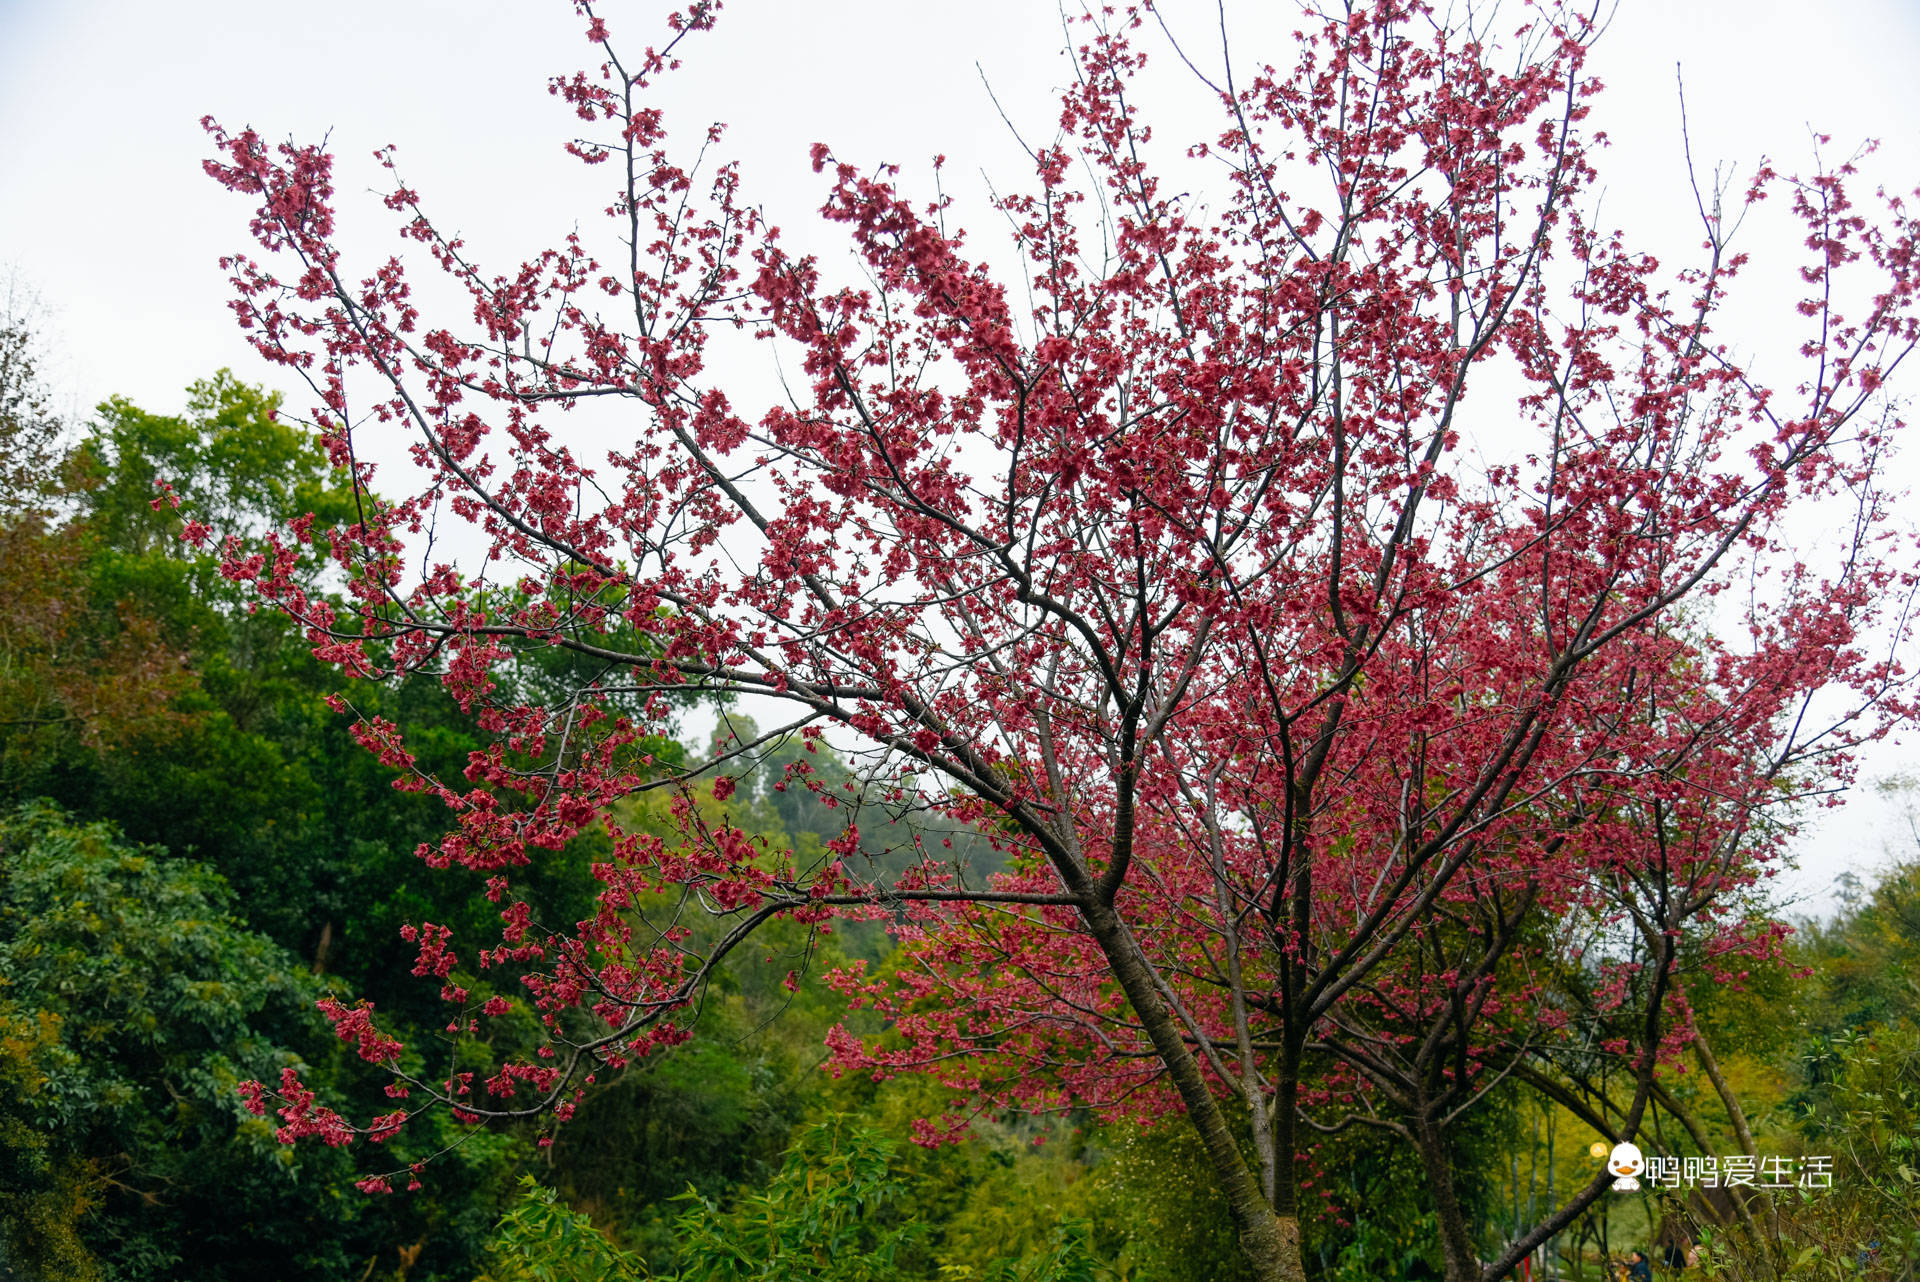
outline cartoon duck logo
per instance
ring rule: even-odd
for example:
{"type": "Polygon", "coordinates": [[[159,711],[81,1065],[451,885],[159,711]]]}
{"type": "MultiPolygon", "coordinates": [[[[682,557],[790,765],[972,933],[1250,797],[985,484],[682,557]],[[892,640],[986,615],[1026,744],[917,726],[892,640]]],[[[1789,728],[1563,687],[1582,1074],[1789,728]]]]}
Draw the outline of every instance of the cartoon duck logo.
{"type": "Polygon", "coordinates": [[[1621,1143],[1614,1146],[1607,1159],[1607,1170],[1617,1177],[1612,1185],[1614,1191],[1629,1192],[1639,1190],[1640,1184],[1636,1178],[1645,1168],[1644,1158],[1639,1148],[1631,1143],[1621,1143]]]}

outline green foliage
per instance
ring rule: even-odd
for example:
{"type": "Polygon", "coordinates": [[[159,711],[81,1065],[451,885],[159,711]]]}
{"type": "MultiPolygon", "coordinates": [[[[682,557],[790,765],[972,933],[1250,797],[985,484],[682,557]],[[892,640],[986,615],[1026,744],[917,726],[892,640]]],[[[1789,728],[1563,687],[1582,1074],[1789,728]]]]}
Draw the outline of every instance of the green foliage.
{"type": "Polygon", "coordinates": [[[1206,1170],[1206,1158],[1191,1128],[1175,1119],[1153,1127],[1114,1127],[1114,1145],[1090,1177],[1089,1203],[1095,1222],[1110,1227],[1098,1244],[1114,1254],[1128,1282],[1185,1282],[1189,1279],[1209,1278],[1233,1282],[1253,1276],[1236,1241],[1225,1201],[1211,1179],[1195,1179],[1195,1172],[1206,1170]]]}
{"type": "Polygon", "coordinates": [[[127,557],[163,557],[188,567],[196,594],[205,599],[223,594],[211,555],[181,547],[179,537],[183,514],[201,519],[220,535],[256,537],[303,513],[314,512],[319,530],[356,518],[351,489],[336,482],[318,440],[302,427],[279,419],[280,397],[223,370],[188,387],[186,412],[180,416],[152,415],[119,396],[104,403],[79,456],[90,528],[101,545],[127,557]],[[161,482],[174,487],[182,508],[153,505],[161,482]]]}
{"type": "Polygon", "coordinates": [[[1920,1266],[1920,1154],[1915,1151],[1920,1130],[1920,1031],[1910,1023],[1871,1034],[1842,1035],[1828,1044],[1820,1059],[1823,1084],[1818,1103],[1803,1121],[1806,1151],[1833,1157],[1832,1187],[1795,1191],[1771,1200],[1759,1235],[1733,1230],[1709,1233],[1700,1260],[1706,1277],[1732,1279],[1842,1279],[1911,1277],[1920,1266]]]}
{"type": "Polygon", "coordinates": [[[235,918],[230,888],[206,865],[123,842],[106,824],[78,824],[51,806],[36,802],[0,820],[0,1199],[0,1220],[14,1258],[51,1276],[118,1280],[328,1278],[361,1274],[380,1258],[395,1260],[414,1242],[415,1279],[471,1276],[471,1259],[494,1217],[492,1190],[507,1180],[517,1147],[503,1136],[465,1136],[446,1118],[380,1154],[381,1161],[404,1162],[465,1139],[434,1171],[427,1192],[412,1199],[371,1199],[354,1190],[354,1155],[334,1148],[291,1150],[274,1142],[271,1121],[245,1114],[235,1089],[241,1078],[273,1080],[289,1065],[337,1099],[357,1080],[348,1052],[317,1026],[311,1005],[322,986],[291,955],[235,918]]]}
{"type": "Polygon", "coordinates": [[[1114,1276],[1092,1252],[1090,1224],[1076,1217],[1055,1222],[1032,1249],[1009,1254],[1003,1249],[973,1262],[934,1262],[927,1248],[935,1227],[924,1218],[914,1179],[899,1170],[897,1141],[847,1115],[831,1115],[799,1129],[780,1169],[763,1190],[737,1194],[730,1206],[691,1190],[674,1200],[686,1206],[674,1223],[674,1267],[651,1274],[639,1254],[620,1248],[584,1214],[571,1209],[529,1177],[521,1180],[521,1198],[500,1222],[489,1248],[490,1270],[479,1282],[599,1282],[656,1277],[680,1282],[890,1282],[893,1278],[945,1282],[1104,1282],[1114,1276]]]}
{"type": "Polygon", "coordinates": [[[556,1191],[541,1187],[530,1175],[519,1179],[520,1196],[499,1223],[488,1249],[489,1270],[477,1282],[625,1282],[650,1276],[638,1259],[615,1246],[592,1225],[590,1217],[559,1203],[556,1191]]]}
{"type": "Polygon", "coordinates": [[[764,1181],[775,1167],[790,1132],[817,1099],[811,1061],[794,1054],[777,1038],[740,1046],[738,1019],[713,1010],[692,1043],[654,1057],[587,1099],[574,1121],[560,1131],[551,1150],[553,1180],[569,1202],[609,1222],[656,1267],[669,1267],[673,1258],[674,1197],[692,1187],[714,1198],[764,1181]]]}
{"type": "Polygon", "coordinates": [[[1430,1210],[1404,1219],[1375,1211],[1362,1213],[1349,1237],[1341,1246],[1331,1269],[1326,1274],[1327,1282],[1369,1282],[1382,1277],[1409,1279],[1443,1277],[1437,1217],[1430,1210]]]}
{"type": "Polygon", "coordinates": [[[1816,1083],[1808,1093],[1801,1127],[1806,1151],[1833,1158],[1832,1187],[1777,1199],[1762,1242],[1736,1234],[1724,1234],[1707,1252],[1709,1268],[1731,1278],[1766,1277],[1770,1266],[1791,1277],[1909,1276],[1905,1271],[1920,1268],[1920,1027],[1911,1018],[1868,1032],[1842,1033],[1824,1042],[1809,1066],[1816,1083]]]}
{"type": "MultiPolygon", "coordinates": [[[[1426,1181],[1414,1149],[1387,1134],[1353,1128],[1322,1145],[1315,1153],[1316,1183],[1325,1183],[1333,1201],[1320,1203],[1305,1228],[1309,1254],[1328,1262],[1326,1282],[1365,1282],[1386,1276],[1411,1282],[1445,1275],[1437,1218],[1426,1192],[1426,1181]]],[[[1487,1237],[1485,1198],[1497,1187],[1500,1152],[1485,1142],[1488,1118],[1475,1118],[1480,1128],[1452,1137],[1457,1168],[1471,1198],[1468,1205],[1471,1222],[1487,1237]]]]}
{"type": "Polygon", "coordinates": [[[1092,1248],[1093,1228],[1089,1220],[1070,1219],[1060,1223],[1048,1236],[1045,1246],[1039,1253],[1021,1258],[994,1258],[978,1269],[965,1265],[947,1264],[940,1267],[940,1282],[1105,1282],[1118,1276],[1100,1258],[1092,1248]]]}
{"type": "MultiPolygon", "coordinates": [[[[251,613],[218,570],[218,557],[178,538],[186,514],[224,533],[257,534],[313,511],[322,525],[352,517],[352,496],[334,483],[323,452],[309,434],[277,417],[277,398],[224,372],[190,387],[185,415],[154,415],[118,398],[106,403],[77,451],[78,511],[57,537],[85,558],[61,604],[127,632],[136,620],[145,649],[167,655],[173,680],[155,708],[130,709],[102,734],[60,724],[33,738],[8,784],[15,796],[49,795],[79,814],[113,820],[136,841],[158,843],[211,864],[239,891],[252,921],[281,943],[322,963],[348,957],[378,963],[367,934],[389,939],[398,922],[388,913],[375,923],[360,911],[377,887],[408,880],[395,863],[444,825],[432,802],[393,794],[387,774],[349,741],[343,721],[322,702],[340,678],[314,661],[304,637],[275,612],[251,613]],[[153,505],[163,480],[179,489],[183,509],[153,505]]],[[[454,765],[470,745],[448,700],[430,684],[374,693],[372,711],[426,731],[430,765],[454,765]]],[[[90,705],[94,689],[64,691],[65,705],[90,705]]],[[[309,549],[307,574],[318,586],[320,557],[309,549]]],[[[104,672],[98,686],[109,689],[119,674],[104,672]]]]}
{"type": "MultiPolygon", "coordinates": [[[[394,792],[391,773],[351,740],[348,720],[325,704],[344,685],[338,673],[314,660],[306,637],[274,611],[253,612],[218,571],[218,557],[177,537],[188,515],[224,533],[258,534],[314,512],[317,530],[354,516],[353,496],[335,482],[322,449],[307,432],[278,418],[276,397],[222,373],[190,387],[184,415],[153,415],[121,398],[106,402],[76,453],[77,511],[55,530],[16,523],[0,533],[36,559],[17,587],[21,614],[80,619],[93,652],[71,669],[0,664],[0,789],[13,800],[46,795],[80,816],[110,820],[135,841],[156,844],[211,865],[235,888],[253,926],[387,1011],[432,1027],[445,1022],[429,991],[410,981],[400,925],[427,917],[468,937],[498,929],[494,910],[476,893],[480,879],[458,873],[425,875],[413,851],[446,830],[448,813],[432,798],[394,792]],[[154,505],[158,480],[176,486],[183,506],[154,505]]],[[[426,768],[457,778],[476,742],[467,719],[435,681],[356,686],[355,706],[400,725],[426,768]]],[[[525,892],[541,915],[576,916],[592,888],[587,844],[527,878],[525,892]]],[[[15,652],[72,651],[72,639],[42,637],[22,627],[15,652]]],[[[318,546],[308,549],[302,572],[316,591],[326,578],[318,546]]],[[[0,653],[8,648],[8,574],[0,571],[0,653]]]]}
{"type": "Polygon", "coordinates": [[[82,1242],[110,1279],[174,1277],[181,1224],[204,1217],[208,1228],[226,1219],[228,1230],[216,1234],[232,1268],[197,1276],[256,1276],[248,1266],[284,1256],[330,1269],[344,1261],[302,1230],[301,1172],[284,1160],[263,1164],[270,1148],[261,1123],[243,1116],[233,1089],[242,1076],[272,1076],[297,1058],[287,1044],[307,1017],[314,986],[285,953],[235,920],[225,885],[206,867],[123,844],[104,825],[77,825],[49,806],[33,804],[0,820],[0,1124],[10,1136],[0,1211],[18,1258],[68,1258],[82,1242]],[[235,1204],[240,1185],[262,1195],[235,1204]]]}
{"type": "MultiPolygon", "coordinates": [[[[1872,1032],[1842,1034],[1824,1047],[1815,1067],[1823,1084],[1806,1116],[1805,1128],[1811,1141],[1833,1143],[1869,1181],[1886,1182],[1903,1191],[1920,1185],[1920,1093],[1920,1028],[1910,1021],[1872,1032]]],[[[1905,1204],[1911,1199],[1901,1196],[1894,1203],[1905,1204]]]]}
{"type": "Polygon", "coordinates": [[[1770,1197],[1751,1228],[1739,1223],[1707,1229],[1700,1254],[1703,1276],[1750,1282],[1776,1278],[1839,1279],[1908,1277],[1920,1261],[1920,1000],[1920,864],[1905,862],[1887,869],[1868,886],[1853,878],[1842,912],[1801,932],[1794,958],[1806,969],[1797,996],[1801,1019],[1780,1020],[1775,1006],[1728,1023],[1715,1044],[1771,1054],[1786,1075],[1787,1088],[1743,1092],[1748,1113],[1774,1119],[1778,1131],[1761,1142],[1761,1150],[1825,1155],[1832,1159],[1831,1188],[1795,1190],[1770,1197]]]}
{"type": "Polygon", "coordinates": [[[913,1218],[904,1183],[890,1169],[896,1143],[844,1116],[803,1128],[778,1174],[763,1192],[745,1194],[729,1212],[701,1194],[686,1195],[690,1206],[675,1225],[685,1282],[744,1282],[748,1279],[777,1279],[781,1282],[886,1282],[899,1276],[927,1232],[926,1224],[913,1218]]]}
{"type": "Polygon", "coordinates": [[[33,304],[17,292],[17,281],[10,278],[0,282],[0,521],[10,524],[23,513],[45,508],[61,488],[62,481],[58,441],[63,424],[50,408],[50,396],[37,375],[39,344],[32,322],[33,304]]]}
{"type": "Polygon", "coordinates": [[[1852,906],[1830,922],[1810,927],[1803,942],[1802,955],[1818,968],[1821,1000],[1809,1005],[1815,1029],[1828,1033],[1913,1020],[1920,1009],[1920,862],[1906,862],[1888,869],[1852,906]]]}
{"type": "MultiPolygon", "coordinates": [[[[658,1270],[672,1266],[675,1197],[689,1189],[718,1199],[738,1186],[758,1187],[775,1173],[794,1129],[821,1107],[826,1080],[819,1070],[824,1036],[845,1008],[817,979],[818,973],[845,963],[837,922],[813,928],[782,920],[768,925],[749,947],[735,953],[686,1017],[696,1035],[688,1044],[649,1055],[585,1098],[573,1122],[561,1129],[549,1151],[552,1181],[566,1202],[612,1227],[658,1270]]],[[[736,793],[723,804],[708,797],[698,802],[710,822],[731,822],[777,850],[789,841],[770,805],[750,794],[736,793]]],[[[674,840],[676,832],[660,793],[631,804],[622,819],[630,828],[674,840]]],[[[694,948],[716,940],[725,924],[697,914],[683,916],[694,948]]],[[[648,913],[671,909],[661,900],[642,905],[648,913]]]]}

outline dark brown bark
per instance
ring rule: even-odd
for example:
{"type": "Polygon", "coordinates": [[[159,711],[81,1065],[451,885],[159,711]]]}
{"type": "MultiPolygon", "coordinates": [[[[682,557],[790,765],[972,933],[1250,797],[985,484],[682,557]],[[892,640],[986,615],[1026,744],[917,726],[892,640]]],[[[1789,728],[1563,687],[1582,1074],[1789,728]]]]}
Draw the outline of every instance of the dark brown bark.
{"type": "Polygon", "coordinates": [[[1444,1256],[1447,1282],[1479,1282],[1480,1267],[1459,1201],[1453,1179],[1453,1165],[1441,1127],[1429,1117],[1423,1117],[1411,1128],[1435,1208],[1444,1256]]]}
{"type": "MultiPolygon", "coordinates": [[[[1260,1282],[1304,1282],[1297,1216],[1277,1212],[1264,1195],[1187,1040],[1177,1016],[1161,996],[1148,963],[1127,926],[1111,905],[1097,904],[1084,912],[1085,920],[1166,1068],[1208,1157],[1218,1185],[1226,1199],[1242,1249],[1260,1282]]],[[[1290,1172],[1281,1172],[1280,1186],[1290,1187],[1290,1172]]],[[[1291,1153],[1282,1147],[1282,1161],[1291,1162],[1291,1153]]],[[[1290,1118],[1291,1108],[1282,1107],[1281,1118],[1290,1118]]]]}
{"type": "Polygon", "coordinates": [[[1278,1066],[1274,1110],[1275,1135],[1274,1152],[1275,1172],[1273,1202],[1276,1212],[1288,1218],[1298,1217],[1297,1189],[1298,1099],[1302,1053],[1300,1047],[1289,1044],[1283,1047],[1278,1066]]]}

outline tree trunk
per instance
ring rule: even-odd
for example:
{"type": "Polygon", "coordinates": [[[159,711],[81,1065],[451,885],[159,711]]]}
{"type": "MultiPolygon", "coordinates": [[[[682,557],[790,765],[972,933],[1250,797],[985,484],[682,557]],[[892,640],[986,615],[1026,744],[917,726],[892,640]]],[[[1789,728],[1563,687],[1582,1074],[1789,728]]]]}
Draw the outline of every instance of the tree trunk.
{"type": "Polygon", "coordinates": [[[1422,1109],[1413,1132],[1436,1212],[1444,1257],[1446,1282],[1480,1282],[1480,1263],[1469,1233],[1453,1181],[1453,1167],[1446,1149],[1443,1131],[1422,1109]]]}
{"type": "MultiPolygon", "coordinates": [[[[1546,1173],[1544,1202],[1549,1209],[1557,1207],[1554,1189],[1555,1167],[1555,1135],[1557,1114],[1549,1102],[1546,1117],[1546,1173]]],[[[1545,1246],[1546,1251],[1545,1260],[1552,1282],[1559,1282],[1560,1274],[1559,1263],[1560,1257],[1556,1238],[1549,1238],[1545,1246]]]]}
{"type": "Polygon", "coordinates": [[[1724,1077],[1703,1033],[1695,1029],[1694,1047],[1698,1061],[1722,1102],[1742,1152],[1750,1156],[1757,1156],[1757,1148],[1748,1121],[1738,1100],[1724,1077]]]}
{"type": "MultiPolygon", "coordinates": [[[[1209,1159],[1216,1182],[1226,1199],[1242,1249],[1260,1282],[1305,1282],[1297,1216],[1278,1213],[1268,1201],[1247,1162],[1186,1038],[1180,1020],[1162,997],[1147,960],[1116,910],[1101,904],[1084,912],[1087,923],[1166,1068],[1209,1159]]],[[[1279,1172],[1279,1187],[1290,1185],[1291,1170],[1279,1172]]],[[[1292,1160],[1284,1149],[1278,1155],[1283,1162],[1292,1160]]]]}

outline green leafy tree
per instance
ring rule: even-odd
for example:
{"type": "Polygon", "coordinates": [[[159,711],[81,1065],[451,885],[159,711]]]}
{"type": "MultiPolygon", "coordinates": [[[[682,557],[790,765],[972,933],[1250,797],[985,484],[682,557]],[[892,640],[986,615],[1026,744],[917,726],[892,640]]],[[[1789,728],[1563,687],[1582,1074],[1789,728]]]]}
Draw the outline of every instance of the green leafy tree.
{"type": "Polygon", "coordinates": [[[231,892],[205,866],[125,844],[103,825],[78,825],[47,804],[22,807],[0,822],[0,1076],[0,1118],[9,1151],[0,1215],[16,1260],[54,1276],[122,1278],[316,1276],[347,1266],[340,1239],[310,1232],[315,1180],[333,1162],[274,1160],[265,1125],[245,1118],[234,1092],[239,1079],[295,1063],[315,985],[291,957],[233,917],[231,892]],[[186,1258],[188,1225],[197,1259],[186,1258]]]}
{"type": "Polygon", "coordinates": [[[846,1118],[835,1118],[803,1129],[789,1153],[787,1161],[765,1191],[743,1196],[729,1212],[697,1194],[677,1225],[685,1282],[743,1282],[747,1279],[779,1279],[783,1282],[887,1282],[902,1275],[909,1256],[928,1232],[905,1199],[906,1185],[890,1170],[895,1142],[846,1118]]]}
{"type": "Polygon", "coordinates": [[[108,592],[95,592],[88,548],[75,522],[62,516],[74,505],[78,476],[61,442],[66,427],[50,407],[50,398],[36,371],[37,343],[31,317],[11,289],[0,305],[0,797],[27,795],[73,753],[115,750],[153,730],[166,719],[164,710],[182,687],[178,653],[170,648],[155,620],[108,592]]]}
{"type": "Polygon", "coordinates": [[[51,407],[51,398],[38,372],[40,348],[35,323],[36,301],[11,277],[0,283],[0,522],[15,517],[25,510],[46,507],[61,490],[61,456],[59,442],[64,426],[51,407]]]}
{"type": "Polygon", "coordinates": [[[127,843],[105,824],[80,824],[47,803],[32,803],[0,819],[0,1202],[0,1233],[13,1260],[32,1276],[135,1282],[358,1277],[411,1260],[414,1280],[470,1278],[519,1148],[508,1137],[461,1134],[451,1124],[383,1156],[399,1165],[426,1155],[416,1144],[455,1146],[454,1159],[413,1199],[369,1199],[352,1186],[360,1172],[343,1150],[324,1149],[298,1156],[274,1141],[271,1121],[246,1114],[235,1089],[238,1081],[295,1067],[341,1092],[352,1088],[347,1051],[315,1028],[311,1006],[323,985],[292,955],[236,918],[234,896],[219,874],[198,862],[127,843]]]}
{"type": "MultiPolygon", "coordinates": [[[[426,919],[470,930],[494,919],[474,884],[421,876],[415,849],[441,835],[447,818],[438,801],[394,791],[390,773],[355,744],[329,698],[340,689],[340,674],[314,660],[308,639],[275,612],[251,612],[220,572],[217,553],[180,536],[206,524],[244,536],[313,514],[321,526],[352,519],[354,500],[332,480],[324,452],[308,431],[278,416],[278,397],[223,372],[190,386],[183,414],[153,414],[120,397],[104,403],[65,468],[74,479],[64,519],[48,508],[1,529],[15,555],[0,572],[0,669],[0,784],[10,799],[49,796],[76,814],[115,822],[128,836],[209,863],[236,889],[252,924],[347,987],[412,1020],[444,1025],[444,1013],[413,984],[387,982],[410,965],[399,927],[426,919]]],[[[477,741],[452,700],[430,677],[357,689],[356,708],[406,727],[420,745],[422,766],[458,774],[477,741]]],[[[538,908],[564,920],[586,899],[591,851],[532,885],[538,908]]],[[[322,546],[305,547],[300,573],[316,592],[330,581],[322,546]]]]}
{"type": "MultiPolygon", "coordinates": [[[[1804,931],[1796,955],[1809,972],[1800,1000],[1804,1035],[1789,1066],[1796,1080],[1785,1096],[1748,1101],[1749,1107],[1792,1117],[1788,1138],[1801,1152],[1828,1158],[1831,1185],[1774,1201],[1759,1234],[1717,1233],[1706,1254],[1709,1274],[1740,1279],[1779,1275],[1810,1278],[1907,1277],[1920,1267],[1920,908],[1920,862],[1909,857],[1884,869],[1867,885],[1858,885],[1839,914],[1804,931]]],[[[1911,789],[1912,784],[1897,780],[1895,790],[1911,789]]]]}
{"type": "Polygon", "coordinates": [[[555,1190],[540,1186],[531,1175],[520,1180],[521,1196],[500,1220],[489,1248],[489,1270],[477,1282],[626,1282],[651,1276],[637,1256],[622,1250],[593,1225],[589,1216],[572,1210],[559,1200],[555,1190]]]}

